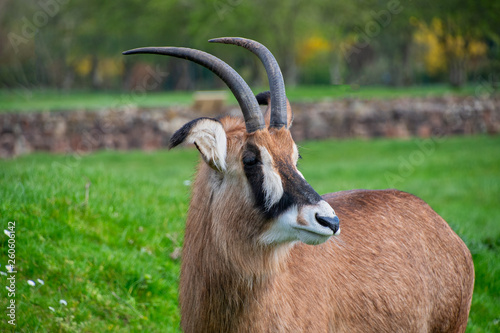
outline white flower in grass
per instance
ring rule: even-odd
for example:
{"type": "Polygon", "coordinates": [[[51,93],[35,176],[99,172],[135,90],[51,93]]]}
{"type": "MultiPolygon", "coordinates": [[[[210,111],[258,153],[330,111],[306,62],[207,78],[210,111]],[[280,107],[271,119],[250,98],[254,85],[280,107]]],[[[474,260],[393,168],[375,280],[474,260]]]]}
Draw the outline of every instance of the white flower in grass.
{"type": "Polygon", "coordinates": [[[11,292],[11,289],[7,286],[5,286],[6,289],[10,292],[11,292]]]}
{"type": "Polygon", "coordinates": [[[184,180],[183,183],[185,186],[190,186],[191,184],[191,180],[184,180]]]}
{"type": "Polygon", "coordinates": [[[11,232],[5,229],[4,230],[5,236],[6,234],[9,238],[11,236],[11,232]]]}
{"type": "Polygon", "coordinates": [[[40,279],[36,279],[38,280],[36,281],[42,285],[44,285],[44,281],[40,279]]]}
{"type": "Polygon", "coordinates": [[[29,285],[34,287],[36,284],[34,281],[30,280],[27,281],[27,282],[29,285]]]}
{"type": "Polygon", "coordinates": [[[62,305],[67,306],[67,302],[63,299],[62,299],[58,302],[62,305]]]}
{"type": "Polygon", "coordinates": [[[53,307],[49,306],[48,308],[52,311],[55,312],[55,309],[53,307]]]}
{"type": "Polygon", "coordinates": [[[7,276],[7,273],[6,273],[2,271],[0,271],[0,275],[7,276]]]}
{"type": "Polygon", "coordinates": [[[12,266],[14,265],[7,265],[6,268],[8,271],[9,272],[13,272],[14,267],[12,266]]]}

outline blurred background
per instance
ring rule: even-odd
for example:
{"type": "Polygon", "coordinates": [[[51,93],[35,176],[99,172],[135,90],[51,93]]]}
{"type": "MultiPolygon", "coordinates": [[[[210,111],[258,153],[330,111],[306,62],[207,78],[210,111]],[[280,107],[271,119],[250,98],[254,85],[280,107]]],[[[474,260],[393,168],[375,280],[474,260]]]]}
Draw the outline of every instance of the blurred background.
{"type": "MultiPolygon", "coordinates": [[[[445,0],[441,1],[417,0],[408,1],[390,0],[325,1],[321,0],[264,1],[226,0],[201,1],[193,0],[127,0],[116,2],[69,0],[1,0],[0,7],[0,87],[6,89],[47,88],[67,91],[75,89],[114,90],[132,90],[147,72],[146,66],[157,59],[145,57],[123,57],[121,51],[142,46],[181,46],[202,49],[217,55],[236,68],[251,85],[265,85],[267,81],[263,70],[255,57],[249,57],[244,50],[206,43],[209,38],[227,36],[242,36],[260,41],[273,51],[282,68],[287,86],[345,84],[402,86],[441,83],[461,88],[469,82],[485,80],[498,84],[500,65],[500,5],[498,1],[445,0]]],[[[220,87],[221,83],[190,62],[164,62],[159,67],[169,74],[155,90],[186,90],[220,87]]]]}
{"type": "MultiPolygon", "coordinates": [[[[465,242],[473,255],[476,281],[467,332],[500,332],[500,95],[500,0],[354,0],[350,1],[302,0],[279,1],[245,0],[124,0],[120,1],[76,0],[0,0],[0,229],[0,281],[15,275],[15,298],[0,284],[0,308],[5,309],[10,299],[16,299],[16,332],[180,332],[177,293],[185,220],[198,154],[194,148],[166,150],[170,136],[187,122],[201,116],[242,113],[222,81],[205,68],[184,60],[152,55],[122,56],[121,51],[144,46],[179,46],[199,49],[216,55],[238,71],[256,93],[268,89],[267,76],[258,58],[241,47],[207,43],[213,37],[239,36],[258,40],[271,50],[281,66],[295,118],[291,130],[302,156],[298,167],[319,194],[359,188],[372,189],[395,188],[415,194],[430,204],[465,242]],[[15,237],[16,273],[10,272],[7,248],[15,237]]],[[[0,319],[0,332],[13,330],[3,315],[0,319]]]]}

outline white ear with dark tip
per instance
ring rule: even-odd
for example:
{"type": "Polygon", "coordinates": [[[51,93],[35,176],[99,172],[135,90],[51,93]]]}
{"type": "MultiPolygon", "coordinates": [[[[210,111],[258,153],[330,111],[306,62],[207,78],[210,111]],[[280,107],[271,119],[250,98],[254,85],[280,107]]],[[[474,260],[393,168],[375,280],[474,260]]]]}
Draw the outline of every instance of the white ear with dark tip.
{"type": "Polygon", "coordinates": [[[222,172],[226,171],[227,140],[225,131],[222,125],[217,119],[209,118],[198,118],[186,124],[173,135],[170,141],[170,149],[181,143],[193,143],[201,153],[202,157],[207,164],[214,169],[222,172]]]}

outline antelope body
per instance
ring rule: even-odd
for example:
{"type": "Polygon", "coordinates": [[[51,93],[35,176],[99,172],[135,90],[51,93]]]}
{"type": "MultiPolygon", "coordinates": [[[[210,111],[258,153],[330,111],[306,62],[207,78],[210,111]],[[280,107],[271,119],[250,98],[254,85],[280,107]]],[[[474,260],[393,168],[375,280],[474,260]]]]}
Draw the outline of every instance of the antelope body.
{"type": "Polygon", "coordinates": [[[265,47],[255,41],[239,38],[222,38],[211,41],[242,46],[259,56],[268,73],[271,91],[255,97],[241,77],[221,60],[201,51],[182,48],[145,48],[132,50],[124,53],[157,53],[188,59],[207,67],[224,80],[238,100],[245,120],[227,116],[220,119],[200,118],[191,121],[173,135],[170,147],[186,142],[195,143],[202,157],[193,187],[185,234],[180,283],[181,325],[186,332],[465,332],[471,302],[474,278],[473,264],[469,250],[443,219],[418,197],[396,190],[357,190],[334,193],[319,196],[306,181],[296,167],[298,151],[289,131],[293,114],[286,98],[282,76],[274,57],[265,47]],[[269,104],[264,117],[259,104],[269,104]]]}

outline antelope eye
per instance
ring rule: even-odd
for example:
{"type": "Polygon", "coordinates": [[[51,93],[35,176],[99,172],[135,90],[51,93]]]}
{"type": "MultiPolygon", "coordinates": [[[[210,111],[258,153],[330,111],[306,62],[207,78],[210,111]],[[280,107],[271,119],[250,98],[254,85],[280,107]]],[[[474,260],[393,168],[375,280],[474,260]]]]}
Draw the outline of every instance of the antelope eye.
{"type": "Polygon", "coordinates": [[[246,166],[252,166],[257,164],[258,162],[256,154],[250,151],[246,151],[243,155],[243,157],[242,161],[245,167],[246,166]]]}

